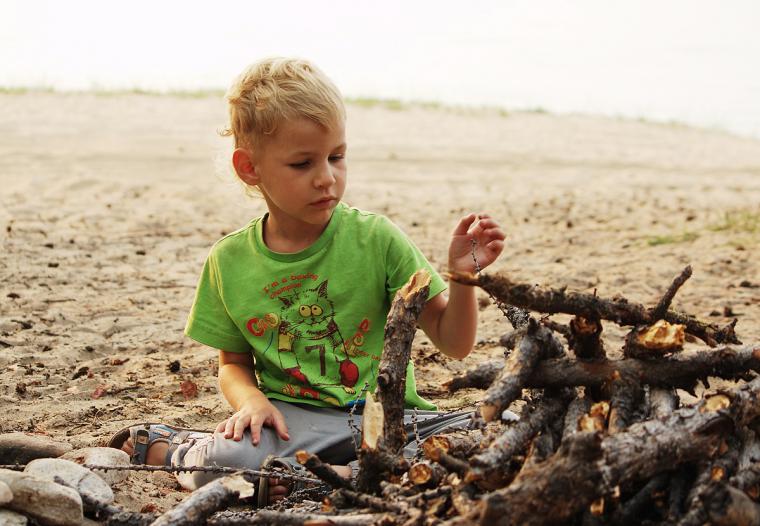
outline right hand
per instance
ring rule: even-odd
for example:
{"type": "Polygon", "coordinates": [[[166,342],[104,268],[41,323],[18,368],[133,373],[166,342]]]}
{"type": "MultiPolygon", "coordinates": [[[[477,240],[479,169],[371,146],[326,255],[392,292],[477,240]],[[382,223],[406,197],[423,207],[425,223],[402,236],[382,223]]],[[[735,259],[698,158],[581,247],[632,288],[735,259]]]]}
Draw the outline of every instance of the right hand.
{"type": "Polygon", "coordinates": [[[267,398],[263,397],[253,397],[247,400],[241,405],[239,410],[230,417],[217,425],[215,432],[224,433],[225,438],[240,441],[246,429],[250,429],[252,442],[254,446],[259,444],[262,425],[273,427],[280,438],[287,441],[289,437],[288,429],[283,415],[267,398]]]}

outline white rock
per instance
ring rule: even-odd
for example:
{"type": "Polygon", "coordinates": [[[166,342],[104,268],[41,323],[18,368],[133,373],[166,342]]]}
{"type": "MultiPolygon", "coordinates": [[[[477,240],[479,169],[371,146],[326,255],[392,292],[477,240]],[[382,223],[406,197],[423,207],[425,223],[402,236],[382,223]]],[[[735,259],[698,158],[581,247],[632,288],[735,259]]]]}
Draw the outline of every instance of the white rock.
{"type": "MultiPolygon", "coordinates": [[[[78,464],[128,466],[130,465],[130,459],[127,453],[118,449],[107,447],[90,447],[73,450],[60,457],[60,458],[73,461],[78,464]]],[[[107,482],[111,486],[125,480],[129,477],[130,471],[109,471],[93,470],[91,471],[107,482]]]]}
{"type": "Polygon", "coordinates": [[[37,459],[27,464],[24,472],[42,479],[53,481],[55,477],[59,477],[78,492],[89,496],[98,501],[108,504],[114,501],[114,495],[108,483],[91,471],[74,462],[58,458],[54,459],[47,458],[45,459],[37,459]]]}
{"type": "Polygon", "coordinates": [[[10,433],[0,434],[0,464],[10,464],[14,463],[25,464],[31,460],[38,458],[58,457],[73,449],[70,444],[56,441],[43,435],[18,432],[10,433]]]}
{"type": "Polygon", "coordinates": [[[0,480],[7,484],[13,494],[13,500],[4,506],[12,510],[22,512],[26,515],[33,518],[40,524],[52,526],[75,526],[80,524],[84,521],[81,497],[76,490],[28,474],[10,470],[0,469],[0,480]]]}
{"type": "Polygon", "coordinates": [[[7,504],[13,500],[13,495],[8,485],[4,482],[0,481],[0,505],[7,504]]]}
{"type": "Polygon", "coordinates": [[[7,526],[25,526],[29,523],[27,517],[21,514],[8,510],[0,509],[0,525],[7,526]]]}

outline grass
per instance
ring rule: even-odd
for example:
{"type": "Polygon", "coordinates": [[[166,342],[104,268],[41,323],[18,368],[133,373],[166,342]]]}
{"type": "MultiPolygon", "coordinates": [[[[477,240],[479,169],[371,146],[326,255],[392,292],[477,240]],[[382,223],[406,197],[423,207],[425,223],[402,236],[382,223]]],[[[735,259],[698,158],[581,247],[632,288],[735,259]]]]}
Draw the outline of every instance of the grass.
{"type": "Polygon", "coordinates": [[[129,95],[133,95],[154,96],[158,97],[165,96],[196,99],[212,97],[222,97],[226,91],[222,89],[175,90],[164,91],[144,89],[139,87],[120,89],[110,89],[94,86],[90,89],[86,90],[57,90],[51,87],[40,86],[22,87],[0,86],[0,95],[20,95],[40,93],[86,93],[93,94],[100,97],[107,97],[129,95]]]}
{"type": "MultiPolygon", "coordinates": [[[[729,240],[729,244],[745,245],[747,240],[758,239],[753,235],[760,234],[760,210],[742,209],[724,212],[719,220],[706,226],[706,230],[710,232],[720,232],[733,234],[733,239],[729,240]],[[749,238],[745,241],[743,234],[750,234],[749,238]]],[[[671,244],[691,242],[699,238],[699,233],[691,231],[687,231],[679,234],[672,234],[660,235],[647,238],[646,242],[650,246],[655,246],[671,244]]]]}
{"type": "Polygon", "coordinates": [[[760,233],[760,211],[740,210],[725,212],[719,221],[709,226],[708,229],[714,232],[755,233],[760,233]]]}
{"type": "Polygon", "coordinates": [[[650,246],[656,246],[670,244],[689,242],[696,240],[699,236],[697,233],[691,232],[685,232],[681,234],[671,235],[654,236],[647,239],[647,244],[650,246]]]}

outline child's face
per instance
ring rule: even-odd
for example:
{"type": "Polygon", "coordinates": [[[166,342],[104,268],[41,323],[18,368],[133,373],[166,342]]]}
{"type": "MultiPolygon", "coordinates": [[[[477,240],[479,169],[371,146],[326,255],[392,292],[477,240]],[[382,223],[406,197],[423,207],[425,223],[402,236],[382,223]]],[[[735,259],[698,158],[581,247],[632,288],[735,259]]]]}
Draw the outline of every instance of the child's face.
{"type": "Polygon", "coordinates": [[[344,193],[347,173],[345,156],[346,152],[345,125],[342,121],[329,128],[324,127],[306,118],[284,121],[273,136],[264,139],[258,151],[252,158],[258,186],[266,199],[271,217],[277,222],[303,223],[316,226],[325,226],[344,193]]]}

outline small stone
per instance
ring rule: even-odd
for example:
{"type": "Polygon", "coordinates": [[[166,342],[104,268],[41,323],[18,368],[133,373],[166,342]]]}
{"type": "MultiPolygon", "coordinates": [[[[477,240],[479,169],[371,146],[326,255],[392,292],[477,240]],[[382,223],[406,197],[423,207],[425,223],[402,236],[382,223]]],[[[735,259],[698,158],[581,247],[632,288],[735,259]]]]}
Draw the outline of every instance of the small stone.
{"type": "Polygon", "coordinates": [[[27,465],[24,472],[42,479],[53,481],[57,476],[71,487],[76,489],[81,494],[86,495],[98,501],[108,504],[113,503],[114,496],[110,486],[100,477],[88,469],[72,461],[58,458],[54,459],[35,459],[27,465]]]}
{"type": "Polygon", "coordinates": [[[70,444],[56,441],[48,437],[42,435],[19,432],[11,432],[13,433],[0,434],[0,464],[25,464],[32,460],[39,458],[45,458],[58,457],[73,449],[70,444]]]}
{"type": "Polygon", "coordinates": [[[28,519],[24,515],[8,510],[4,509],[0,509],[0,524],[7,526],[26,526],[28,523],[28,519]]]}
{"type": "Polygon", "coordinates": [[[1,506],[10,502],[13,500],[13,495],[8,485],[4,482],[0,482],[0,506],[1,506]]]}
{"type": "MultiPolygon", "coordinates": [[[[130,460],[129,455],[124,451],[109,447],[89,447],[74,450],[65,454],[60,458],[73,461],[78,464],[118,466],[130,466],[130,460]]],[[[111,470],[107,471],[99,470],[93,470],[91,471],[104,480],[111,486],[125,480],[129,477],[130,471],[124,470],[111,470]]]]}
{"type": "Polygon", "coordinates": [[[84,521],[81,497],[76,490],[26,473],[22,473],[10,470],[0,469],[0,480],[6,483],[13,494],[13,500],[4,506],[12,510],[20,511],[43,525],[56,526],[78,526],[84,521]]]}

